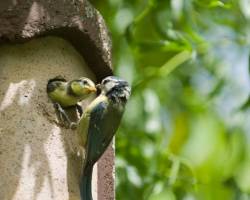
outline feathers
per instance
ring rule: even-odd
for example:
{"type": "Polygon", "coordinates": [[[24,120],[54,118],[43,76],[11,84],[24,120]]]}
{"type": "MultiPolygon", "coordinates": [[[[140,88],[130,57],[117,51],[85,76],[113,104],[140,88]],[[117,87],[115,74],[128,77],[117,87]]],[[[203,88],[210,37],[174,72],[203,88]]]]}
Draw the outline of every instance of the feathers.
{"type": "Polygon", "coordinates": [[[85,110],[79,122],[77,131],[81,138],[83,144],[86,150],[85,160],[82,175],[80,187],[81,193],[81,200],[92,200],[91,187],[91,182],[89,176],[90,171],[92,175],[92,170],[94,165],[103,154],[111,142],[119,126],[125,107],[125,105],[129,97],[130,93],[130,89],[127,82],[115,77],[108,77],[104,79],[100,85],[101,93],[85,110]],[[89,186],[85,185],[89,183],[89,186]]]}
{"type": "Polygon", "coordinates": [[[55,81],[67,82],[67,81],[63,76],[59,75],[51,79],[49,79],[48,84],[55,81]]]}
{"type": "Polygon", "coordinates": [[[52,92],[57,88],[61,86],[63,82],[64,83],[67,82],[66,79],[65,80],[62,76],[58,75],[60,76],[57,76],[54,78],[48,80],[47,89],[47,93],[51,93],[52,92]]]}
{"type": "Polygon", "coordinates": [[[80,190],[81,200],[92,200],[92,180],[93,166],[89,167],[89,169],[86,169],[83,171],[87,172],[83,174],[82,177],[80,184],[80,190]]]}
{"type": "MultiPolygon", "coordinates": [[[[96,100],[103,99],[99,103],[94,106],[89,115],[82,115],[85,116],[89,116],[89,125],[87,129],[86,154],[84,166],[82,173],[80,188],[81,192],[82,200],[89,200],[92,198],[86,198],[91,196],[91,182],[87,182],[90,180],[88,172],[92,172],[92,169],[94,165],[106,150],[119,126],[122,114],[122,113],[114,108],[109,100],[109,99],[102,97],[104,96],[99,96],[96,100]],[[86,186],[87,183],[90,186],[86,186]],[[91,168],[91,170],[88,169],[91,168]]],[[[84,126],[80,123],[86,123],[83,117],[80,121],[79,126],[84,126]]],[[[77,130],[80,131],[82,130],[77,130]]]]}
{"type": "Polygon", "coordinates": [[[63,77],[59,76],[49,80],[47,86],[47,91],[48,95],[53,102],[58,103],[64,108],[67,107],[76,105],[78,102],[88,97],[92,94],[96,92],[95,84],[90,79],[83,77],[67,82],[63,77]]]}
{"type": "Polygon", "coordinates": [[[55,107],[58,112],[60,121],[66,121],[68,122],[68,126],[72,128],[75,127],[75,123],[71,121],[64,109],[65,108],[73,106],[76,106],[77,110],[78,110],[80,115],[82,114],[82,108],[79,106],[77,106],[77,103],[88,97],[92,94],[96,92],[96,90],[94,82],[87,78],[83,77],[67,82],[62,76],[58,76],[54,78],[49,80],[47,86],[47,92],[49,97],[52,101],[53,102],[55,107]]]}

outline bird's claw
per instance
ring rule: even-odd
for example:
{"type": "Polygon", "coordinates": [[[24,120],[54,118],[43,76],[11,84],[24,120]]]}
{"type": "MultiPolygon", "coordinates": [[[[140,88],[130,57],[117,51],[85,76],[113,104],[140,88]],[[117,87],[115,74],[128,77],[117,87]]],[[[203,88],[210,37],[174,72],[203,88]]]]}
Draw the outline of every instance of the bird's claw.
{"type": "Polygon", "coordinates": [[[73,130],[77,128],[77,123],[73,122],[71,122],[69,126],[69,128],[73,130]]]}
{"type": "Polygon", "coordinates": [[[54,103],[54,106],[57,111],[58,111],[59,115],[59,117],[60,121],[64,122],[66,121],[68,125],[66,126],[71,129],[72,129],[72,130],[77,128],[77,123],[71,121],[69,117],[65,111],[61,106],[59,103],[54,103]]]}

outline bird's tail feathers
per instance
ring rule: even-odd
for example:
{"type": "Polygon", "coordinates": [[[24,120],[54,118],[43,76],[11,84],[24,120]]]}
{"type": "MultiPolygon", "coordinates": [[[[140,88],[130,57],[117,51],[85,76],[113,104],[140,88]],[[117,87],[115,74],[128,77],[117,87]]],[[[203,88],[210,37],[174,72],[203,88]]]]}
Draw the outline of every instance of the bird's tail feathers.
{"type": "Polygon", "coordinates": [[[81,200],[93,200],[92,197],[92,178],[93,166],[89,166],[91,167],[86,167],[83,172],[81,179],[80,188],[81,200]]]}

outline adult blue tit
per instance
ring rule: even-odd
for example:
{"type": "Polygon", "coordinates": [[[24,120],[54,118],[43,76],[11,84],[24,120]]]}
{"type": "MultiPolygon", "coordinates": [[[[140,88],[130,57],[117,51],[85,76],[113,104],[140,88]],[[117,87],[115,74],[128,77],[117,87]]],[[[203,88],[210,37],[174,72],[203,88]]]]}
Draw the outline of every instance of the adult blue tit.
{"type": "Polygon", "coordinates": [[[94,82],[89,79],[85,77],[80,77],[82,78],[72,80],[67,82],[63,77],[59,76],[49,80],[47,86],[47,92],[50,99],[51,99],[59,113],[60,120],[64,120],[64,119],[71,125],[72,123],[64,110],[64,108],[66,108],[72,106],[77,106],[78,112],[79,110],[80,115],[82,114],[82,110],[81,108],[77,103],[88,97],[92,94],[96,92],[96,88],[94,82]]]}
{"type": "Polygon", "coordinates": [[[126,81],[114,76],[110,76],[106,78],[97,86],[101,91],[100,95],[90,103],[85,110],[78,124],[77,131],[81,139],[82,144],[81,145],[85,147],[85,159],[82,172],[80,186],[81,200],[92,200],[92,194],[91,187],[93,166],[97,161],[103,154],[110,143],[117,130],[121,120],[125,107],[127,101],[131,93],[131,89],[126,81]]]}

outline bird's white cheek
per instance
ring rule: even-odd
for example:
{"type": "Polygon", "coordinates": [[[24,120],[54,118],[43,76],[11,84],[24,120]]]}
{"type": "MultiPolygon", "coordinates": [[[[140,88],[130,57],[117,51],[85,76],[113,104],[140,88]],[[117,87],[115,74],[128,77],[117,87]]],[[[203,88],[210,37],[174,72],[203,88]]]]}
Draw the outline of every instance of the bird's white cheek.
{"type": "Polygon", "coordinates": [[[115,85],[115,83],[111,82],[107,82],[109,83],[105,84],[105,90],[108,91],[112,89],[115,85]]]}

